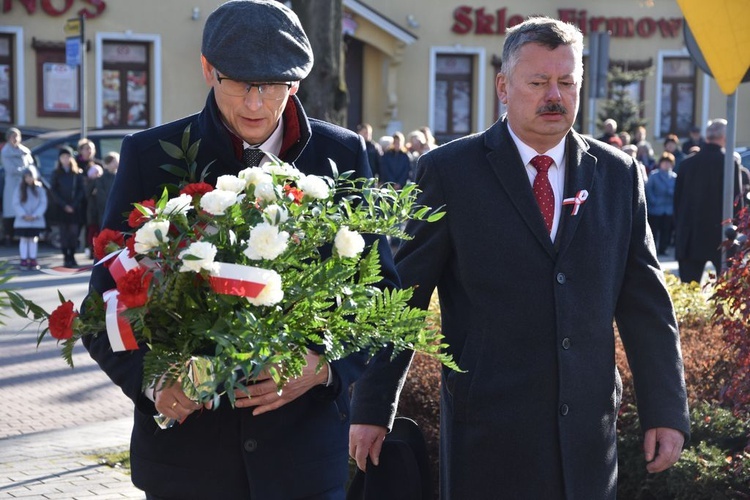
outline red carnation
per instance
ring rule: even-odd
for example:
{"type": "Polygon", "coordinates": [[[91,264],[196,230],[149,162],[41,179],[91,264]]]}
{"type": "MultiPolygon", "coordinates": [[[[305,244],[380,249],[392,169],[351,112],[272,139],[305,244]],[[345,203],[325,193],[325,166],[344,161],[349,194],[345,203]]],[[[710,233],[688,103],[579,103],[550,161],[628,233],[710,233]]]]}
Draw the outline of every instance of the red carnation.
{"type": "Polygon", "coordinates": [[[187,185],[181,189],[180,194],[187,194],[191,196],[201,196],[205,194],[214,190],[214,187],[207,183],[203,182],[199,182],[197,183],[192,183],[187,185]]]}
{"type": "MultiPolygon", "coordinates": [[[[128,218],[128,225],[132,228],[138,228],[142,225],[149,220],[138,208],[134,208],[131,212],[128,218]]],[[[140,205],[148,209],[154,214],[156,209],[156,204],[154,200],[149,199],[141,202],[140,201],[140,205]]]]}
{"type": "Polygon", "coordinates": [[[135,257],[137,253],[136,252],[134,248],[135,242],[135,237],[129,237],[125,242],[125,247],[127,248],[130,257],[135,257]]]}
{"type": "Polygon", "coordinates": [[[144,306],[148,299],[148,290],[153,276],[144,266],[129,270],[116,282],[119,293],[119,299],[122,304],[129,308],[134,308],[144,306]]]}
{"type": "Polygon", "coordinates": [[[304,195],[303,191],[288,184],[283,187],[285,193],[289,198],[293,200],[293,202],[299,205],[302,201],[304,195]]]}
{"type": "Polygon", "coordinates": [[[65,340],[71,338],[74,332],[72,327],[74,321],[79,315],[74,309],[73,301],[68,300],[56,308],[49,316],[49,330],[51,335],[55,338],[61,340],[65,340]]]}
{"type": "Polygon", "coordinates": [[[114,251],[121,248],[125,245],[124,236],[122,232],[109,229],[103,229],[94,239],[93,243],[94,247],[94,256],[97,261],[114,251]]]}

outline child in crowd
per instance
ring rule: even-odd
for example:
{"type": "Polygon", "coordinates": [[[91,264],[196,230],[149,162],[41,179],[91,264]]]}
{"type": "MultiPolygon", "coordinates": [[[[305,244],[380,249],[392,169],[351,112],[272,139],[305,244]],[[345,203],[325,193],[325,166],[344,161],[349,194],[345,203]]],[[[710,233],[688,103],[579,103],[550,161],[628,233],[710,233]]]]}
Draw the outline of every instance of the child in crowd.
{"type": "Polygon", "coordinates": [[[22,179],[14,193],[13,206],[15,211],[14,228],[14,234],[19,237],[20,266],[22,270],[39,270],[37,259],[39,234],[46,228],[45,213],[47,206],[47,198],[45,190],[38,178],[36,169],[32,167],[24,170],[22,174],[22,179]]]}

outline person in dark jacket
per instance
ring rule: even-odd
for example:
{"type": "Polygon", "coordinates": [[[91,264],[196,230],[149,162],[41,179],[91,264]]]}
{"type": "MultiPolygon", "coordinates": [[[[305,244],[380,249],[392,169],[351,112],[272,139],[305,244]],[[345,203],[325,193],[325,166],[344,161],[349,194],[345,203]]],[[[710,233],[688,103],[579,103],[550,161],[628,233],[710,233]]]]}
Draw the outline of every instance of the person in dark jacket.
{"type": "Polygon", "coordinates": [[[76,267],[75,253],[79,242],[80,225],[85,216],[83,203],[85,195],[83,176],[73,155],[73,151],[68,147],[62,147],[59,152],[58,161],[52,175],[50,186],[51,201],[60,209],[55,218],[59,228],[61,249],[65,267],[76,267]]]}
{"type": "MultiPolygon", "coordinates": [[[[143,363],[147,345],[136,351],[113,353],[107,335],[87,336],[83,342],[95,361],[135,404],[131,449],[132,482],[151,499],[287,500],[292,499],[344,500],[348,472],[349,387],[364,370],[368,356],[359,353],[330,363],[316,372],[319,356],[310,349],[304,374],[278,391],[272,379],[259,380],[247,388],[252,398],[239,397],[234,409],[226,399],[213,411],[203,410],[183,393],[179,383],[142,391],[143,363]],[[159,413],[183,423],[161,431],[152,417],[159,413]]],[[[126,137],[122,143],[120,163],[104,216],[104,228],[123,230],[127,227],[122,214],[133,209],[131,204],[160,195],[161,185],[178,183],[181,179],[158,166],[175,163],[159,143],[180,144],[186,127],[190,126],[190,143],[201,140],[195,161],[199,172],[209,165],[205,181],[214,185],[220,175],[236,175],[253,161],[267,162],[269,153],[294,165],[305,174],[333,176],[330,158],[341,171],[352,170],[354,178],[371,176],[363,139],[351,130],[307,117],[296,92],[314,64],[310,43],[296,15],[281,2],[266,0],[236,0],[224,3],[208,16],[203,33],[201,64],[203,76],[210,90],[204,107],[200,113],[126,137]]],[[[381,273],[388,286],[399,286],[395,268],[384,238],[379,239],[381,273]]],[[[92,272],[90,286],[99,293],[114,287],[107,270],[97,265],[92,272]]]]}
{"type": "Polygon", "coordinates": [[[380,160],[380,173],[379,180],[380,184],[391,184],[396,189],[400,189],[405,185],[408,180],[411,165],[409,155],[405,145],[405,140],[404,136],[401,132],[397,132],[392,135],[393,141],[391,145],[383,154],[380,160]]]}
{"type": "MultiPolygon", "coordinates": [[[[701,281],[706,263],[710,260],[718,273],[722,268],[720,245],[724,239],[723,232],[724,166],[727,120],[717,118],[709,123],[706,130],[706,142],[697,153],[683,160],[676,181],[674,201],[675,229],[675,257],[678,262],[680,279],[685,283],[701,281]]],[[[734,202],[739,201],[740,185],[740,163],[735,159],[734,172],[734,202]]],[[[738,208],[742,204],[736,203],[734,207],[738,208]]]]}
{"type": "Polygon", "coordinates": [[[368,161],[373,174],[377,177],[380,171],[380,162],[383,152],[379,144],[372,139],[372,126],[368,123],[364,123],[357,125],[356,130],[358,134],[362,136],[365,141],[366,149],[368,157],[368,161]]]}
{"type": "Polygon", "coordinates": [[[103,162],[104,166],[102,175],[94,180],[94,191],[96,208],[95,213],[97,217],[96,222],[99,228],[103,227],[103,220],[107,201],[112,190],[116,174],[119,167],[119,161],[120,155],[116,152],[111,152],[104,156],[103,162]]]}
{"type": "MultiPolygon", "coordinates": [[[[415,289],[412,305],[426,308],[436,287],[440,299],[442,334],[462,372],[442,370],[440,440],[440,493],[443,500],[535,499],[615,500],[617,477],[616,423],[622,389],[615,362],[614,319],[626,350],[636,390],[646,468],[651,473],[665,470],[677,461],[690,426],[677,322],[647,223],[643,179],[634,159],[601,141],[587,139],[573,131],[582,81],[583,36],[575,26],[553,19],[535,16],[509,30],[504,41],[502,70],[496,77],[496,91],[508,114],[485,131],[447,143],[419,158],[420,204],[444,207],[446,215],[437,222],[407,224],[412,240],[405,240],[395,257],[403,286],[415,289]]],[[[394,418],[398,396],[411,357],[407,353],[390,362],[388,352],[374,360],[354,387],[350,452],[360,468],[368,469],[367,456],[376,464],[383,439],[394,418]]]]}

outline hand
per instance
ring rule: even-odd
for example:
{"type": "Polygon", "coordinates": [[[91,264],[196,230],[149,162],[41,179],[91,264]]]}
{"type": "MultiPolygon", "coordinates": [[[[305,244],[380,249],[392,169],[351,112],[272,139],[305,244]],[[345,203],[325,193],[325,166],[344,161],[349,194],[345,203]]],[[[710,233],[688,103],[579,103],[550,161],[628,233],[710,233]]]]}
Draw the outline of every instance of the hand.
{"type": "Polygon", "coordinates": [[[236,401],[236,407],[241,408],[256,407],[253,411],[253,415],[259,415],[277,409],[301,396],[317,385],[325,384],[328,379],[329,365],[324,363],[319,372],[315,373],[321,356],[308,349],[306,357],[306,364],[301,375],[288,381],[279,391],[276,384],[267,373],[258,378],[255,384],[247,386],[246,391],[240,390],[235,391],[236,401]]]}
{"type": "Polygon", "coordinates": [[[349,441],[349,454],[356,462],[359,469],[366,471],[367,458],[369,454],[370,459],[376,467],[379,463],[379,457],[382,447],[383,442],[388,431],[386,427],[366,424],[353,424],[350,426],[349,441]]]}
{"type": "Polygon", "coordinates": [[[74,211],[73,207],[69,205],[65,205],[64,210],[67,213],[73,213],[74,211]]]}
{"type": "Polygon", "coordinates": [[[684,435],[679,431],[674,429],[661,427],[646,430],[643,446],[648,472],[655,473],[663,471],[675,464],[680,457],[684,441],[684,435]]]}
{"type": "Polygon", "coordinates": [[[202,406],[189,398],[183,392],[181,383],[178,381],[167,382],[162,376],[154,395],[154,400],[155,406],[158,412],[181,423],[191,414],[202,406]]]}

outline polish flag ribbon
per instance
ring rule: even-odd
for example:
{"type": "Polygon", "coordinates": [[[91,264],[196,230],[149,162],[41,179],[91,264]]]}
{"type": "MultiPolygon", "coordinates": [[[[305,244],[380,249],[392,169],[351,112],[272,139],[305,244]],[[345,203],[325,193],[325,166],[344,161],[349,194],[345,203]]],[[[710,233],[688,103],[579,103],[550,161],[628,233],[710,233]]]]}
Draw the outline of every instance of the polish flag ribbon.
{"type": "Polygon", "coordinates": [[[138,350],[138,345],[129,322],[121,313],[128,309],[119,300],[119,291],[116,289],[107,290],[103,295],[103,299],[106,305],[105,321],[107,334],[113,351],[118,352],[129,350],[138,350]]]}
{"type": "Polygon", "coordinates": [[[214,271],[210,273],[209,281],[214,291],[218,293],[253,298],[257,297],[267,285],[267,281],[265,277],[268,273],[265,269],[250,266],[227,263],[217,262],[214,271]]]}
{"type": "Polygon", "coordinates": [[[563,205],[574,205],[571,214],[573,216],[577,215],[579,208],[587,199],[589,194],[587,190],[581,190],[576,193],[575,197],[571,198],[567,198],[563,200],[563,205]]]}
{"type": "Polygon", "coordinates": [[[138,260],[130,256],[128,249],[123,249],[116,252],[114,252],[105,257],[99,262],[97,264],[105,262],[111,259],[114,259],[109,268],[110,273],[116,282],[129,271],[137,268],[141,266],[138,260]]]}

